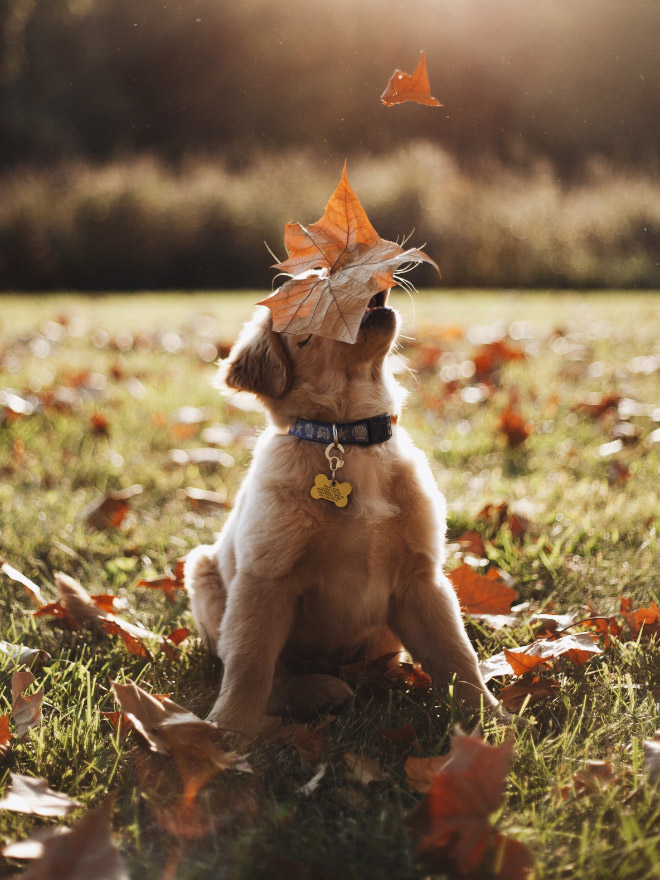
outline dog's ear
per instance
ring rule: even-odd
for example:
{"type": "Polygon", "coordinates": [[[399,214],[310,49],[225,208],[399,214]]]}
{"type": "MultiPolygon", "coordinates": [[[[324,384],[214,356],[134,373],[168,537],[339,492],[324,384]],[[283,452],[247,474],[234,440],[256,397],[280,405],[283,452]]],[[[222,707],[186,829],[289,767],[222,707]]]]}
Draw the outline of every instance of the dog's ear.
{"type": "Polygon", "coordinates": [[[276,399],[280,399],[287,391],[291,376],[291,364],[278,333],[272,331],[272,319],[269,312],[265,320],[256,320],[246,327],[231,351],[223,371],[224,383],[230,388],[276,399]]]}

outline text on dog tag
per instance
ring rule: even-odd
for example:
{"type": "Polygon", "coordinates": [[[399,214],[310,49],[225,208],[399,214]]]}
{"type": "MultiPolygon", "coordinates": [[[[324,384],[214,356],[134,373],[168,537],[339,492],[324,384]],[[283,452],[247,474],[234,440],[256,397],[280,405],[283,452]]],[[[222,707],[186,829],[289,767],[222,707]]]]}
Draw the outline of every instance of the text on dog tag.
{"type": "Polygon", "coordinates": [[[348,496],[352,490],[352,486],[347,482],[339,482],[329,479],[325,474],[318,474],[315,478],[315,483],[310,491],[311,497],[317,500],[327,500],[333,503],[338,507],[346,507],[348,500],[348,496]]]}

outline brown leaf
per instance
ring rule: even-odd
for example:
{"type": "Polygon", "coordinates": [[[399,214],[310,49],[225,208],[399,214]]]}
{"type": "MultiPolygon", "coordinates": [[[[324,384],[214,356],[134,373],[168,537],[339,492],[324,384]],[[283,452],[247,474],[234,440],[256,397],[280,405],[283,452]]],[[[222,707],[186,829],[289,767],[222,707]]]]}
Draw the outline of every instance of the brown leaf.
{"type": "Polygon", "coordinates": [[[0,715],[0,764],[4,761],[8,755],[11,748],[10,742],[11,738],[9,729],[10,714],[0,715]]]}
{"type": "Polygon", "coordinates": [[[32,851],[33,863],[16,880],[112,880],[129,880],[118,851],[113,843],[110,822],[110,813],[114,798],[110,797],[101,807],[87,814],[70,829],[53,829],[50,835],[35,836],[32,851]]]}
{"type": "Polygon", "coordinates": [[[546,665],[564,655],[579,665],[584,664],[592,655],[603,653],[602,649],[594,643],[595,636],[590,631],[573,634],[567,634],[555,639],[541,639],[515,650],[504,649],[501,653],[492,656],[479,664],[483,679],[487,681],[496,676],[515,674],[520,676],[541,665],[546,665]]]}
{"type": "Polygon", "coordinates": [[[636,637],[641,633],[647,637],[656,636],[660,634],[660,609],[656,603],[652,601],[650,606],[633,611],[624,612],[623,616],[627,623],[633,635],[636,637]]]}
{"type": "Polygon", "coordinates": [[[39,586],[16,569],[4,561],[0,569],[6,576],[22,585],[26,590],[38,606],[43,606],[45,602],[39,586]]]}
{"type": "Polygon", "coordinates": [[[62,817],[81,804],[69,798],[66,794],[50,789],[47,780],[43,778],[37,778],[10,773],[11,786],[4,798],[0,802],[0,809],[46,817],[62,817]]]}
{"type": "Polygon", "coordinates": [[[613,772],[609,761],[597,760],[588,760],[584,769],[572,775],[571,783],[562,787],[560,791],[562,798],[566,799],[571,796],[578,797],[594,794],[600,794],[618,778],[613,772]]]}
{"type": "Polygon", "coordinates": [[[469,614],[505,614],[509,612],[512,603],[517,597],[516,591],[504,583],[496,573],[490,572],[485,576],[478,574],[467,563],[463,563],[459,568],[447,573],[454,587],[461,605],[469,614]]]}
{"type": "Polygon", "coordinates": [[[142,486],[136,484],[123,490],[110,492],[87,505],[80,514],[79,518],[98,530],[105,530],[109,528],[119,528],[129,509],[129,502],[131,498],[142,492],[142,486]]]}
{"type": "MultiPolygon", "coordinates": [[[[499,746],[489,746],[476,732],[468,736],[459,731],[452,736],[447,762],[433,780],[430,789],[418,806],[408,817],[407,823],[420,832],[422,836],[417,855],[426,860],[443,859],[453,865],[459,875],[481,872],[485,875],[497,868],[494,844],[500,839],[495,836],[489,817],[501,805],[505,783],[513,755],[513,740],[507,740],[499,746]]],[[[517,875],[499,875],[511,878],[517,875]]]]}
{"type": "Polygon", "coordinates": [[[125,647],[131,654],[149,659],[152,659],[151,654],[147,648],[141,640],[130,634],[118,620],[100,619],[100,623],[105,632],[111,635],[116,635],[120,637],[125,647]]]}
{"type": "Polygon", "coordinates": [[[29,729],[38,725],[42,719],[41,706],[44,695],[44,690],[25,696],[24,692],[36,679],[30,671],[18,671],[13,674],[11,683],[12,691],[12,715],[16,728],[16,737],[22,740],[26,739],[29,729]]]}
{"type": "Polygon", "coordinates": [[[419,63],[412,74],[407,74],[397,68],[392,75],[385,90],[381,96],[381,102],[387,107],[409,101],[428,106],[444,106],[437,99],[431,96],[430,87],[425,58],[425,53],[421,50],[419,63]]]}
{"type": "Polygon", "coordinates": [[[323,217],[306,228],[297,223],[288,223],[285,229],[285,242],[288,258],[274,267],[293,277],[261,303],[271,309],[274,331],[301,334],[313,334],[351,343],[356,341],[360,325],[372,297],[397,283],[396,272],[407,264],[426,262],[437,268],[436,263],[419,249],[405,250],[396,243],[382,239],[372,226],[357,197],[349,185],[345,165],[340,183],[327,205],[323,217]]]}
{"type": "Polygon", "coordinates": [[[522,678],[512,684],[502,688],[497,695],[506,710],[511,712],[518,713],[524,705],[533,705],[554,695],[562,687],[557,679],[546,679],[535,677],[531,679],[522,678]]]}
{"type": "Polygon", "coordinates": [[[393,729],[382,729],[378,732],[398,748],[411,748],[416,751],[420,751],[420,746],[415,729],[410,724],[406,723],[402,727],[393,729]]]}
{"type": "Polygon", "coordinates": [[[102,711],[100,714],[111,724],[117,734],[118,732],[121,737],[126,736],[133,726],[129,719],[122,712],[110,711],[102,711]]]}
{"type": "Polygon", "coordinates": [[[183,575],[183,563],[177,565],[175,572],[152,578],[144,578],[140,580],[136,586],[162,590],[170,600],[174,601],[178,591],[185,589],[183,575]]]}
{"type": "Polygon", "coordinates": [[[59,625],[65,629],[76,630],[80,629],[80,625],[74,617],[69,612],[61,602],[53,602],[45,605],[33,613],[33,617],[47,616],[51,616],[55,617],[59,625]]]}
{"type": "Polygon", "coordinates": [[[486,552],[484,542],[482,537],[477,531],[464,531],[456,540],[463,552],[471,553],[478,557],[486,557],[486,552]]]}
{"type": "Polygon", "coordinates": [[[499,430],[503,432],[510,447],[516,448],[522,445],[534,430],[534,426],[530,423],[526,422],[522,415],[510,404],[505,410],[501,413],[498,426],[499,430]]]}
{"type": "Polygon", "coordinates": [[[388,777],[381,768],[377,759],[357,755],[348,751],[343,757],[345,763],[351,775],[359,782],[365,786],[373,782],[379,782],[386,781],[388,777]]]}
{"type": "Polygon", "coordinates": [[[410,789],[424,793],[429,791],[437,774],[442,770],[450,759],[450,755],[441,755],[443,756],[420,757],[410,757],[405,761],[404,769],[406,776],[406,783],[410,789]]]}
{"type": "Polygon", "coordinates": [[[0,640],[0,654],[4,654],[12,658],[16,665],[34,666],[45,662],[50,659],[49,653],[40,649],[35,649],[20,645],[16,645],[0,640]]]}

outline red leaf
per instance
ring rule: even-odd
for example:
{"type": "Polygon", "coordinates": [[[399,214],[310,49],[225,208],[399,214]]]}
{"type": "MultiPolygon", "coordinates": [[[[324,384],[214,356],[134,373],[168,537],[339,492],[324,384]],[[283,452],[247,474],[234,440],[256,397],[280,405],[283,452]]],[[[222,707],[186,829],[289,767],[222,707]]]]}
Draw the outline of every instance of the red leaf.
{"type": "Polygon", "coordinates": [[[512,603],[517,597],[516,591],[502,582],[496,573],[485,576],[479,574],[464,562],[460,567],[448,573],[462,607],[470,614],[503,614],[508,612],[512,603]]]}
{"type": "Polygon", "coordinates": [[[396,243],[382,239],[374,229],[357,197],[349,185],[345,165],[340,183],[327,205],[323,218],[307,227],[290,222],[285,229],[285,242],[288,258],[274,267],[293,277],[261,303],[271,309],[274,330],[280,332],[314,334],[354,344],[369,302],[374,295],[387,290],[398,281],[394,274],[406,264],[426,262],[437,268],[436,264],[419,249],[405,250],[396,243]]]}
{"type": "Polygon", "coordinates": [[[499,429],[505,434],[509,447],[516,448],[521,445],[533,433],[534,427],[531,423],[527,423],[520,413],[515,410],[511,404],[500,414],[499,429]]]}
{"type": "Polygon", "coordinates": [[[178,645],[190,635],[190,629],[183,627],[174,630],[164,637],[175,645],[178,645]]]}
{"type": "Polygon", "coordinates": [[[425,58],[425,53],[421,50],[419,63],[412,74],[407,74],[397,68],[392,75],[385,90],[381,96],[381,102],[387,107],[409,101],[428,106],[443,106],[437,99],[431,96],[430,87],[425,58]]]}
{"type": "Polygon", "coordinates": [[[483,538],[477,531],[465,531],[456,540],[462,551],[471,553],[479,557],[485,557],[486,553],[483,538]]]}
{"type": "Polygon", "coordinates": [[[624,612],[623,616],[631,629],[634,636],[638,636],[642,632],[646,637],[660,635],[660,609],[656,603],[652,601],[651,605],[645,608],[641,608],[636,611],[624,612]]]}
{"type": "Polygon", "coordinates": [[[176,573],[152,578],[144,578],[139,581],[137,587],[144,587],[162,590],[170,600],[174,601],[176,595],[178,591],[184,589],[183,575],[177,571],[176,573]]]}
{"type": "Polygon", "coordinates": [[[0,763],[5,760],[10,750],[10,741],[9,722],[10,718],[9,714],[0,715],[0,763]]]}
{"type": "Polygon", "coordinates": [[[100,619],[100,623],[102,627],[108,634],[117,635],[122,639],[124,645],[131,654],[151,659],[151,654],[145,645],[139,639],[127,632],[125,628],[117,621],[105,619],[100,619]]]}
{"type": "Polygon", "coordinates": [[[408,757],[404,766],[406,777],[406,783],[410,789],[424,793],[428,792],[431,788],[436,777],[450,760],[450,755],[445,755],[440,756],[424,757],[408,757]]]}
{"type": "Polygon", "coordinates": [[[423,834],[417,854],[425,859],[442,858],[455,865],[458,874],[466,875],[479,870],[486,874],[495,867],[493,844],[498,842],[488,817],[501,805],[505,783],[512,759],[513,743],[510,739],[498,746],[489,746],[477,735],[467,736],[460,732],[452,736],[448,761],[435,777],[427,794],[407,821],[423,834]]]}

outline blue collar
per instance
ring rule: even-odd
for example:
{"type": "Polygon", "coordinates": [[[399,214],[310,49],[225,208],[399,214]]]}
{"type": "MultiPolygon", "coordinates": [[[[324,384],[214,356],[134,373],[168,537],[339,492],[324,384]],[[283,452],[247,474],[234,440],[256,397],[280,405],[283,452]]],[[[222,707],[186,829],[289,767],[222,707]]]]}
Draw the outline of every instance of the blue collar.
{"type": "MultiPolygon", "coordinates": [[[[384,442],[392,437],[392,418],[387,414],[382,414],[377,416],[351,423],[335,423],[338,442],[342,444],[349,444],[370,445],[384,442]]],[[[302,419],[297,419],[287,433],[302,439],[327,444],[333,442],[333,423],[328,423],[302,419]]]]}

